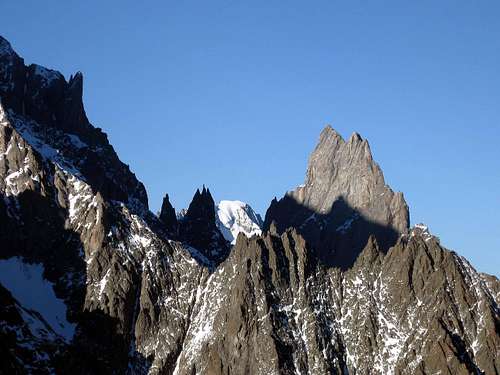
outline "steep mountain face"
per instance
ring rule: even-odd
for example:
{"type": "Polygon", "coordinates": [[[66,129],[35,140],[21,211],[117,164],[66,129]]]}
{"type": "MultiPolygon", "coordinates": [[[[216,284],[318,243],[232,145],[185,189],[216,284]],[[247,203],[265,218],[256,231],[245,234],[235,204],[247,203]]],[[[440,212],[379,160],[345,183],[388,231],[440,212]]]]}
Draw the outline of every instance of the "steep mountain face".
{"type": "Polygon", "coordinates": [[[140,182],[118,158],[103,133],[88,123],[81,100],[82,78],[79,74],[67,82],[61,74],[33,65],[26,67],[5,39],[0,39],[0,264],[4,267],[22,264],[36,271],[66,308],[65,324],[73,328],[63,334],[51,309],[28,306],[24,291],[0,284],[0,373],[151,374],[437,374],[498,374],[500,370],[500,282],[496,277],[479,274],[465,259],[448,250],[422,224],[408,230],[408,213],[403,198],[385,186],[380,169],[372,162],[367,143],[356,136],[344,143],[331,128],[325,130],[311,160],[305,187],[272,204],[267,214],[264,234],[256,236],[239,235],[231,250],[217,227],[214,202],[208,189],[197,191],[185,215],[178,221],[166,196],[159,219],[148,210],[145,190],[140,182]]]}
{"type": "Polygon", "coordinates": [[[246,203],[238,201],[221,200],[216,208],[216,214],[217,226],[224,236],[224,238],[232,244],[234,244],[239,233],[242,233],[248,237],[252,237],[254,235],[260,235],[262,232],[261,228],[263,224],[261,217],[246,203]]]}
{"type": "Polygon", "coordinates": [[[370,235],[374,235],[381,249],[386,252],[409,227],[409,215],[408,208],[402,194],[393,192],[386,184],[381,170],[372,157],[368,142],[355,133],[345,142],[339,134],[328,125],[321,133],[319,142],[309,159],[305,183],[279,200],[273,200],[266,214],[264,229],[268,230],[273,221],[281,234],[287,228],[294,227],[316,250],[318,255],[326,264],[347,268],[351,266],[364,247],[370,235]]]}

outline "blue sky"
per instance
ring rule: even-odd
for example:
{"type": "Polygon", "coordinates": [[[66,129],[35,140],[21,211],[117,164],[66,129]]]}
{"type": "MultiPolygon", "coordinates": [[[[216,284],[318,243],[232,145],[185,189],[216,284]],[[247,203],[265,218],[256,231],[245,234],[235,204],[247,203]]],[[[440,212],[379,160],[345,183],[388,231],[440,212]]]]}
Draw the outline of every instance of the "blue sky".
{"type": "Polygon", "coordinates": [[[500,275],[500,30],[498,1],[362,1],[337,2],[333,1],[234,1],[178,2],[164,1],[67,1],[63,2],[1,1],[2,22],[0,32],[29,63],[34,62],[60,70],[67,77],[78,70],[84,73],[86,112],[94,125],[103,128],[123,161],[127,162],[147,187],[151,209],[157,211],[164,193],[168,192],[178,210],[188,204],[196,188],[204,184],[210,187],[216,199],[238,199],[248,202],[263,215],[271,199],[303,182],[307,160],[325,124],[330,124],[347,138],[354,130],[369,140],[374,156],[394,190],[403,191],[410,206],[412,223],[426,222],[444,245],[467,257],[479,270],[500,275]]]}

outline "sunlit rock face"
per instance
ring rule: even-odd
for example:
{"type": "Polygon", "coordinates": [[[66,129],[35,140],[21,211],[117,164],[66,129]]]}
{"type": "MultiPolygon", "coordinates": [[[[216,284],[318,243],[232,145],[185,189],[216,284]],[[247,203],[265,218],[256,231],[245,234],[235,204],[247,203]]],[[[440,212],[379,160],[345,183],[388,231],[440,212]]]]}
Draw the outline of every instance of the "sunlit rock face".
{"type": "Polygon", "coordinates": [[[328,126],[321,133],[319,142],[309,158],[305,184],[297,189],[290,194],[298,203],[307,207],[320,214],[325,214],[329,212],[336,201],[341,198],[351,207],[356,210],[368,220],[393,229],[400,234],[405,233],[408,228],[409,222],[408,208],[401,193],[395,193],[386,185],[382,171],[378,165],[373,159],[368,142],[355,133],[346,142],[332,127],[328,126]]]}
{"type": "Polygon", "coordinates": [[[328,126],[322,131],[318,144],[310,156],[307,170],[305,183],[287,194],[281,200],[273,200],[266,214],[264,229],[268,230],[273,221],[279,233],[290,227],[296,228],[306,239],[325,263],[346,268],[350,267],[366,244],[370,235],[374,235],[380,248],[385,251],[395,244],[399,236],[407,232],[409,224],[409,212],[402,193],[395,193],[385,182],[381,169],[373,159],[368,142],[355,133],[346,142],[332,127],[328,126]]]}
{"type": "Polygon", "coordinates": [[[379,168],[373,162],[366,142],[355,136],[345,143],[331,128],[326,128],[312,157],[305,185],[270,207],[262,235],[254,226],[256,218],[246,206],[230,203],[228,207],[216,206],[208,189],[198,191],[186,213],[177,218],[167,196],[159,218],[148,210],[145,188],[119,159],[103,132],[93,127],[85,117],[81,100],[82,80],[78,75],[68,82],[59,73],[36,66],[26,67],[7,41],[0,39],[0,366],[0,373],[72,374],[374,374],[495,374],[500,372],[500,314],[499,310],[500,282],[494,277],[478,273],[465,259],[442,247],[439,241],[423,224],[408,229],[408,212],[402,196],[386,187],[379,168]],[[231,235],[238,230],[233,247],[225,240],[216,220],[229,224],[231,235]],[[34,305],[28,291],[41,295],[48,305],[34,305]],[[217,213],[227,212],[226,221],[217,213]]]}

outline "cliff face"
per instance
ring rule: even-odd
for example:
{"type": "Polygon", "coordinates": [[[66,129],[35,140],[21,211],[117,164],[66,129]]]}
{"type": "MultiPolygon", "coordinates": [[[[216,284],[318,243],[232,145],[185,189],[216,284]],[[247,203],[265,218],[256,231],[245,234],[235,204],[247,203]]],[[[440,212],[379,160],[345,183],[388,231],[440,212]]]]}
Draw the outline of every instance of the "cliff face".
{"type": "Polygon", "coordinates": [[[217,228],[213,201],[207,188],[196,194],[183,220],[176,221],[167,198],[159,219],[148,210],[144,187],[114,153],[104,134],[87,122],[81,102],[81,76],[66,82],[59,73],[26,66],[4,39],[0,41],[0,261],[38,267],[57,299],[66,305],[66,321],[73,329],[70,334],[60,334],[60,327],[51,327],[51,310],[37,310],[23,293],[0,286],[0,373],[235,374],[326,374],[419,374],[442,373],[459,374],[500,372],[500,341],[499,280],[479,273],[466,260],[446,249],[421,225],[408,231],[408,212],[402,196],[386,187],[380,170],[371,159],[367,143],[355,135],[346,143],[327,127],[311,159],[305,186],[270,206],[265,234],[248,238],[241,233],[231,249],[217,228]]]}

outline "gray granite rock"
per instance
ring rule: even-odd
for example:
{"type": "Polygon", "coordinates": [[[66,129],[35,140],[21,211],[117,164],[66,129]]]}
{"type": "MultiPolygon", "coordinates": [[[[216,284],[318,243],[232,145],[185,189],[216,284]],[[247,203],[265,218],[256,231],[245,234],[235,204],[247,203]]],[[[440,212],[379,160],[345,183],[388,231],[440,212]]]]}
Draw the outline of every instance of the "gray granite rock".
{"type": "Polygon", "coordinates": [[[407,232],[409,225],[409,214],[408,207],[401,193],[396,193],[386,184],[381,169],[373,159],[368,142],[355,133],[346,142],[332,127],[328,126],[322,131],[318,144],[310,156],[307,170],[305,183],[285,195],[282,199],[273,201],[266,214],[264,227],[266,231],[274,220],[278,232],[282,232],[291,227],[296,228],[316,251],[326,264],[347,268],[352,265],[356,257],[366,244],[370,235],[374,235],[383,251],[387,251],[396,241],[399,236],[407,232]]]}

